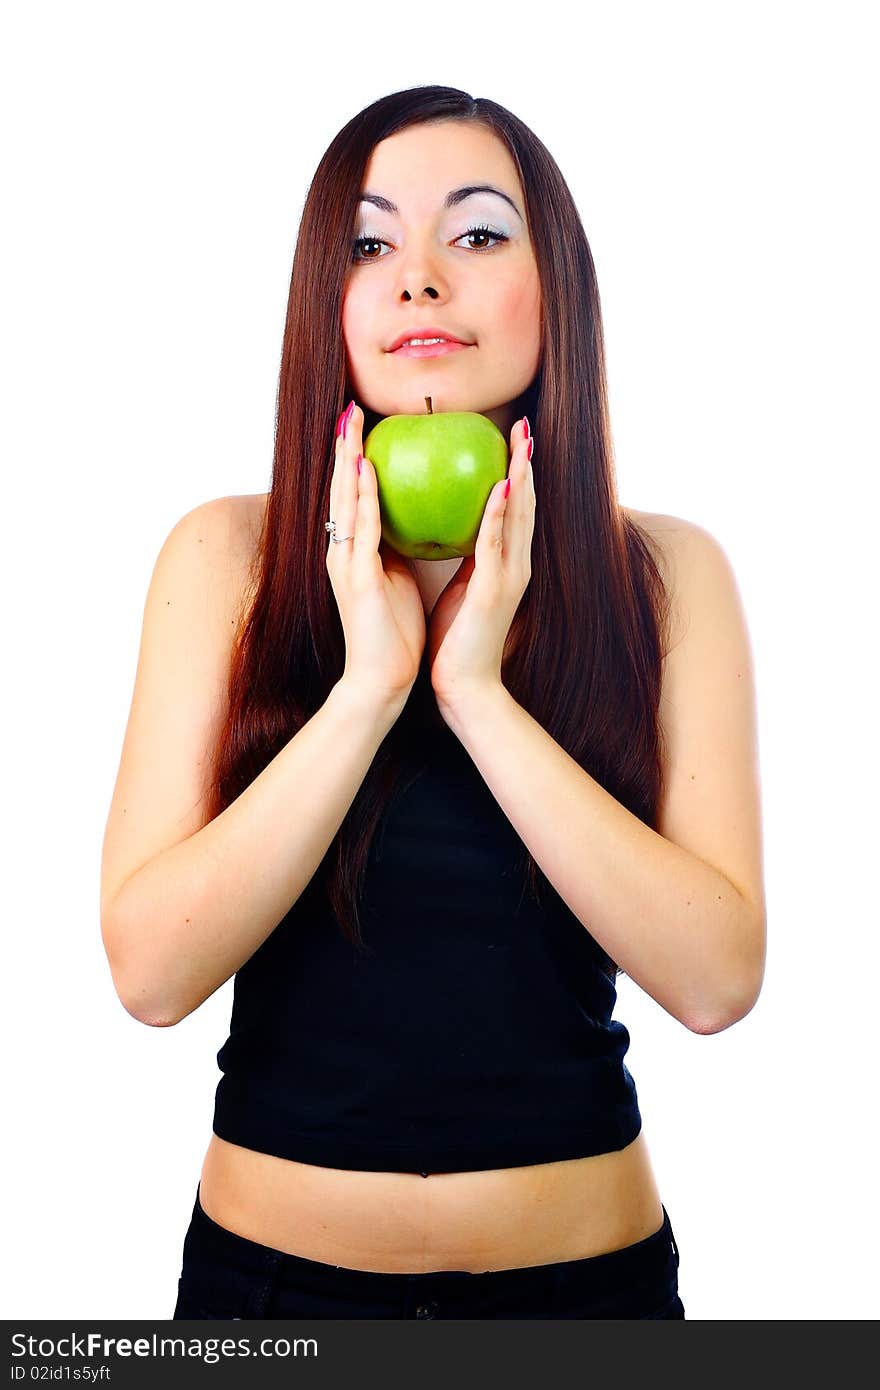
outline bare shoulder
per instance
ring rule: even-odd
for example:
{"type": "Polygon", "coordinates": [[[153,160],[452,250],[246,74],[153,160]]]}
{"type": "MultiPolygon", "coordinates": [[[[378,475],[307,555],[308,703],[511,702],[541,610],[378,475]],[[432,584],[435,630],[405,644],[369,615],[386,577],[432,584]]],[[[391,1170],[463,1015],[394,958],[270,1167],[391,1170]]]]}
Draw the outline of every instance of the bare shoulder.
{"type": "Polygon", "coordinates": [[[239,516],[243,537],[254,547],[259,541],[265,519],[267,505],[269,498],[269,493],[256,493],[239,495],[226,499],[232,504],[239,516]]]}
{"type": "Polygon", "coordinates": [[[222,647],[230,647],[240,620],[254,591],[255,566],[262,522],[260,509],[252,495],[232,495],[211,499],[195,506],[180,518],[167,537],[157,563],[157,574],[170,582],[176,593],[183,582],[194,584],[202,597],[206,618],[222,647]]]}
{"type": "Polygon", "coordinates": [[[257,577],[256,566],[265,521],[268,493],[235,495],[222,499],[226,511],[227,541],[229,557],[239,614],[243,614],[253,596],[257,577]]]}
{"type": "Polygon", "coordinates": [[[228,499],[237,513],[239,529],[239,541],[242,548],[242,556],[249,560],[253,559],[262,537],[269,497],[268,492],[236,496],[228,499]]]}
{"type": "Polygon", "coordinates": [[[662,563],[671,571],[677,551],[691,534],[701,529],[697,524],[680,517],[668,514],[651,513],[625,507],[622,509],[628,518],[645,534],[662,563]]]}
{"type": "Polygon", "coordinates": [[[646,539],[660,571],[670,606],[669,651],[677,646],[683,636],[687,621],[684,591],[690,569],[688,562],[692,555],[694,539],[700,533],[707,535],[697,524],[683,518],[669,514],[651,513],[623,507],[624,514],[635,524],[646,539]]]}

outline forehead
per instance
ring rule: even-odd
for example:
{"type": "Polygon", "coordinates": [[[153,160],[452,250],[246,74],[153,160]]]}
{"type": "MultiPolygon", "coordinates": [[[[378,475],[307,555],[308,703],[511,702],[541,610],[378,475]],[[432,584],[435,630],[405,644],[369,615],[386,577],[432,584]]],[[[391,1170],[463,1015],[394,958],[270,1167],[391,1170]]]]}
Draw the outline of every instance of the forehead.
{"type": "Polygon", "coordinates": [[[449,190],[462,185],[492,184],[505,191],[522,207],[522,194],[516,166],[506,146],[492,131],[472,123],[446,121],[410,127],[383,140],[373,149],[364,174],[362,190],[381,195],[396,204],[403,214],[433,213],[449,190]]]}

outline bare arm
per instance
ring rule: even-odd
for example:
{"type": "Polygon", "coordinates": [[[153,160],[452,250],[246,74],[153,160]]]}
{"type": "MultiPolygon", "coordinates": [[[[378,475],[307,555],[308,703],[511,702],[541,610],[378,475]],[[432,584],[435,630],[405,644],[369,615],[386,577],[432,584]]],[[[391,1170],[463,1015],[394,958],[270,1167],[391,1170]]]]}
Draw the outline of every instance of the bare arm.
{"type": "Polygon", "coordinates": [[[308,884],[336,834],[382,742],[403,707],[383,703],[342,679],[331,691],[326,702],[230,806],[196,833],[156,855],[128,878],[104,910],[102,925],[117,989],[128,1011],[142,1022],[158,1026],[176,1023],[195,1009],[247,961],[287,913],[308,884]]]}

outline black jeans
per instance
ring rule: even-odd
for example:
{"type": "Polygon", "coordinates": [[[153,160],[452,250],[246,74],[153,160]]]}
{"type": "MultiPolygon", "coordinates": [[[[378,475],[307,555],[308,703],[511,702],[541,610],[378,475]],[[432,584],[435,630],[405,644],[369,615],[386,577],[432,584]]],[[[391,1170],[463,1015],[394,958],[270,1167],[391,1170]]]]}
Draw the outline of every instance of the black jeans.
{"type": "Polygon", "coordinates": [[[224,1228],[203,1212],[198,1187],[191,1219],[185,1238],[174,1320],[197,1319],[685,1319],[685,1311],[678,1293],[678,1251],[665,1206],[663,1223],[657,1232],[627,1247],[593,1257],[482,1273],[452,1270],[416,1273],[364,1271],[315,1261],[267,1247],[224,1228]]]}

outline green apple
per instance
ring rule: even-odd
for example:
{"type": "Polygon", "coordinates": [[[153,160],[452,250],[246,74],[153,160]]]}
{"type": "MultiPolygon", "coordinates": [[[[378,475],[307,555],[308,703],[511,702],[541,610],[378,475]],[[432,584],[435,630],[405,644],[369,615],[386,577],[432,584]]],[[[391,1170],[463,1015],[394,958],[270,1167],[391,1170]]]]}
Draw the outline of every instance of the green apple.
{"type": "Polygon", "coordinates": [[[474,412],[433,412],[431,397],[426,397],[426,415],[391,415],[379,421],[364,440],[364,453],[376,470],[383,539],[402,556],[430,560],[444,560],[473,554],[486,503],[494,485],[506,477],[509,459],[508,444],[500,430],[484,415],[474,412]]]}

